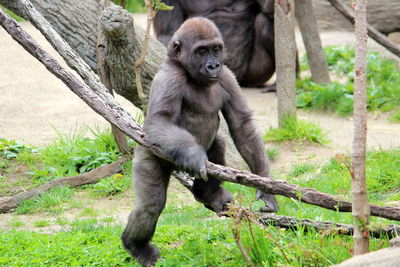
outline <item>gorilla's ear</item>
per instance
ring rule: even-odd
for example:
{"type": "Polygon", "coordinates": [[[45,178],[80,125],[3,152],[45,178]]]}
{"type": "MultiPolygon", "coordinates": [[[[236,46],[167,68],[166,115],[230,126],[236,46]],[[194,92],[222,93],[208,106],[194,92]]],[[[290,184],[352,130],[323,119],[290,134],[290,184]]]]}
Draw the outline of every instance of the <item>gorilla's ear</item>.
{"type": "Polygon", "coordinates": [[[173,49],[176,56],[177,56],[181,53],[182,47],[181,41],[177,40],[176,39],[173,43],[173,49]]]}

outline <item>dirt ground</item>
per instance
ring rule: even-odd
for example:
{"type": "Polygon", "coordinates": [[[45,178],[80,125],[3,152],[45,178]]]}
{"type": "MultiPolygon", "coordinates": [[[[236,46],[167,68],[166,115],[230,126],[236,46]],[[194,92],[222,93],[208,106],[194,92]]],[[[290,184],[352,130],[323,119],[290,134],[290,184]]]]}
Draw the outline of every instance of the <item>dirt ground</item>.
{"type": "MultiPolygon", "coordinates": [[[[58,135],[55,130],[64,133],[68,133],[85,126],[93,127],[97,125],[103,127],[109,124],[102,117],[93,111],[61,82],[46,70],[42,65],[15,42],[11,38],[4,30],[0,28],[0,137],[8,139],[15,139],[24,143],[38,146],[47,144],[58,135]]],[[[299,111],[300,117],[305,118],[318,124],[327,131],[331,143],[325,146],[292,146],[288,145],[280,146],[268,144],[266,146],[276,146],[280,152],[279,160],[271,167],[276,173],[287,169],[292,164],[303,161],[321,161],[333,156],[337,153],[345,153],[351,151],[353,124],[351,118],[344,118],[329,114],[322,114],[299,111]]],[[[370,114],[368,122],[368,147],[383,148],[400,147],[400,124],[392,124],[387,121],[387,114],[370,114]]],[[[244,92],[254,113],[260,132],[271,126],[277,127],[277,109],[276,97],[275,93],[261,94],[258,89],[250,88],[245,88],[244,92]]],[[[354,34],[347,32],[326,32],[321,34],[323,45],[331,45],[350,44],[354,43],[354,34]]],[[[36,29],[25,21],[22,26],[38,42],[48,51],[55,55],[57,59],[61,59],[36,29]]],[[[123,206],[113,203],[106,206],[111,208],[117,206],[121,208],[119,217],[125,218],[129,211],[125,200],[123,206]]],[[[137,112],[136,108],[123,98],[117,96],[118,101],[133,114],[137,112]]],[[[370,39],[369,44],[371,49],[381,51],[385,56],[392,57],[389,53],[370,39]]],[[[0,215],[0,229],[10,218],[11,214],[0,215]]],[[[304,48],[301,42],[301,36],[297,34],[300,54],[304,52],[304,48]]],[[[140,24],[145,23],[145,18],[141,15],[135,17],[140,24]]],[[[99,207],[105,206],[103,200],[99,207]]]]}

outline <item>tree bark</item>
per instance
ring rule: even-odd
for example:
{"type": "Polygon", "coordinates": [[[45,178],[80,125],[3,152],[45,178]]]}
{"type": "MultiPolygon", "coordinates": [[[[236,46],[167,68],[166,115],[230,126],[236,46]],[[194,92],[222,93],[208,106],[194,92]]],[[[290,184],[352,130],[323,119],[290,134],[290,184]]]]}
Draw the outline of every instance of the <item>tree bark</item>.
{"type": "MultiPolygon", "coordinates": [[[[134,72],[134,62],[139,56],[142,49],[145,32],[141,27],[134,23],[130,14],[117,6],[111,4],[113,9],[103,13],[101,21],[102,27],[105,33],[108,37],[107,43],[108,47],[107,56],[107,63],[111,72],[110,77],[113,90],[127,99],[137,107],[141,108],[137,93],[134,72]],[[123,19],[120,23],[111,21],[112,18],[123,19]],[[134,25],[126,28],[129,23],[134,25]]],[[[63,0],[30,0],[34,6],[50,23],[56,31],[80,56],[90,67],[92,71],[97,72],[96,52],[97,36],[96,28],[97,30],[99,12],[100,0],[71,0],[67,1],[63,0]]],[[[165,47],[154,38],[150,38],[149,52],[144,64],[141,78],[143,86],[143,91],[147,96],[150,89],[151,81],[165,57],[165,47]]],[[[11,10],[17,14],[29,20],[29,18],[23,9],[20,8],[20,2],[13,0],[0,0],[0,4],[11,10]]]]}
{"type": "MultiPolygon", "coordinates": [[[[400,45],[397,44],[389,40],[385,35],[381,33],[373,27],[371,25],[367,24],[368,35],[377,42],[386,48],[391,52],[397,56],[400,57],[400,45]]],[[[351,9],[337,0],[328,0],[332,5],[333,6],[347,18],[353,25],[355,24],[354,13],[351,9]]]]}
{"type": "MultiPolygon", "coordinates": [[[[288,229],[297,229],[302,228],[308,231],[312,230],[318,232],[322,231],[326,233],[330,233],[336,235],[353,235],[354,231],[354,227],[352,225],[342,224],[324,221],[314,221],[306,219],[301,220],[293,217],[278,215],[271,213],[263,213],[255,212],[259,217],[260,222],[265,225],[272,225],[283,228],[288,229]]],[[[400,232],[400,226],[391,224],[393,225],[383,226],[385,227],[380,227],[369,232],[370,236],[376,238],[387,237],[392,238],[397,237],[397,233],[400,232]]]]}
{"type": "Polygon", "coordinates": [[[298,23],[301,33],[304,44],[307,52],[307,56],[313,81],[317,83],[329,83],[330,79],[327,62],[325,56],[322,46],[321,40],[319,34],[316,20],[313,7],[311,0],[295,0],[295,12],[298,23]]]}
{"type": "MultiPolygon", "coordinates": [[[[100,78],[101,83],[103,83],[110,93],[113,96],[113,91],[110,79],[109,67],[108,66],[106,60],[107,49],[106,44],[106,38],[100,25],[100,18],[99,18],[97,30],[97,39],[96,54],[96,58],[98,69],[98,74],[100,78]]],[[[127,154],[129,150],[127,139],[122,131],[121,132],[118,128],[111,124],[112,132],[116,143],[119,150],[122,154],[127,154]]],[[[109,0],[101,0],[100,2],[98,15],[104,10],[104,9],[110,5],[109,0]]]]}
{"type": "Polygon", "coordinates": [[[275,49],[276,71],[276,81],[278,105],[278,121],[280,128],[283,124],[283,121],[289,117],[296,118],[296,93],[295,89],[296,77],[296,46],[294,28],[294,3],[290,0],[279,0],[274,3],[275,11],[274,19],[275,35],[275,49]]]}
{"type": "Polygon", "coordinates": [[[367,84],[366,73],[367,39],[368,41],[366,16],[367,0],[356,0],[355,9],[355,27],[356,43],[355,52],[354,107],[354,124],[353,147],[351,185],[352,197],[352,212],[354,224],[354,255],[360,255],[369,252],[369,210],[366,183],[366,168],[365,170],[366,152],[367,124],[367,112],[366,89],[367,84]]]}
{"type": "Polygon", "coordinates": [[[86,173],[77,175],[78,176],[66,177],[52,180],[41,186],[37,188],[24,192],[18,194],[12,197],[0,199],[0,213],[4,213],[9,212],[16,208],[20,205],[21,201],[37,196],[46,191],[59,186],[65,186],[76,187],[87,184],[92,184],[98,182],[101,178],[105,178],[117,173],[121,172],[124,164],[128,159],[124,156],[117,161],[112,163],[92,170],[86,173]]]}

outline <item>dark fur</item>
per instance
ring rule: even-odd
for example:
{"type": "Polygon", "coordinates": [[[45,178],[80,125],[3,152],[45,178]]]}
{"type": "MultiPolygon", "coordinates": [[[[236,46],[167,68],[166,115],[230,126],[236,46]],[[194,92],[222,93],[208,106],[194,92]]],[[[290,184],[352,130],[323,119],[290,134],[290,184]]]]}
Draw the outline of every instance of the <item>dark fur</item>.
{"type": "MultiPolygon", "coordinates": [[[[221,186],[221,182],[206,175],[206,160],[220,164],[225,164],[225,148],[223,139],[217,135],[220,120],[219,115],[220,110],[228,123],[230,132],[239,151],[248,164],[252,172],[265,177],[269,174],[268,164],[262,141],[253,123],[252,116],[233,74],[227,67],[222,65],[222,49],[223,45],[220,33],[213,22],[204,18],[193,18],[185,22],[176,32],[168,45],[168,57],[155,77],[152,85],[148,113],[144,122],[144,130],[150,143],[157,145],[176,162],[176,164],[160,158],[145,148],[138,147],[135,154],[134,165],[134,174],[136,207],[129,217],[127,226],[122,236],[123,245],[143,266],[153,266],[159,256],[159,252],[150,242],[155,230],[157,220],[165,205],[167,189],[171,172],[175,169],[186,170],[197,178],[192,189],[195,199],[201,202],[208,208],[217,212],[223,211],[232,200],[231,194],[221,186]]],[[[274,196],[259,193],[260,198],[267,200],[271,210],[277,210],[278,206],[274,196]]]]}
{"type": "Polygon", "coordinates": [[[224,62],[235,74],[241,86],[264,86],[265,82],[269,80],[275,71],[274,28],[273,20],[274,12],[274,0],[217,0],[213,1],[207,0],[164,0],[165,3],[174,7],[173,11],[159,11],[153,23],[158,40],[167,45],[171,37],[181,24],[187,19],[192,17],[203,16],[210,19],[215,22],[222,34],[226,49],[225,48],[224,62]]]}

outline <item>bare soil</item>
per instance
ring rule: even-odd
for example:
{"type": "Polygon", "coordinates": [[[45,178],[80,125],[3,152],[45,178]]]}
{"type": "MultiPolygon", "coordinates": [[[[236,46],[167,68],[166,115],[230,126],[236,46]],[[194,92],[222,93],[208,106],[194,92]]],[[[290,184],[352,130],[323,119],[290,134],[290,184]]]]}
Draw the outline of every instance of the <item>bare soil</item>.
{"type": "MultiPolygon", "coordinates": [[[[8,139],[15,139],[27,144],[38,146],[50,143],[57,135],[56,130],[63,133],[70,133],[84,126],[97,126],[104,127],[109,124],[99,115],[93,111],[61,82],[47,71],[43,66],[15,42],[11,38],[4,30],[0,28],[0,137],[8,139]]],[[[345,118],[330,114],[299,111],[299,116],[316,123],[326,130],[331,143],[325,146],[301,144],[297,145],[281,145],[267,144],[267,148],[274,146],[281,152],[278,160],[272,164],[273,173],[277,175],[287,171],[292,164],[304,161],[322,162],[338,153],[346,153],[351,151],[353,124],[351,118],[345,118]]],[[[391,148],[400,146],[400,124],[392,124],[387,121],[387,114],[369,114],[368,129],[368,148],[391,148]]],[[[261,94],[259,89],[245,88],[243,93],[247,96],[248,103],[253,110],[260,131],[264,132],[270,126],[277,127],[277,105],[275,93],[261,94]]],[[[121,221],[125,221],[132,206],[132,197],[129,191],[121,197],[92,201],[86,200],[82,202],[82,209],[78,208],[59,216],[71,218],[76,217],[86,204],[91,206],[100,212],[101,216],[112,216],[121,221]]],[[[54,222],[56,216],[49,214],[19,215],[7,214],[0,214],[0,229],[9,229],[9,221],[13,218],[26,222],[24,229],[33,229],[32,223],[39,219],[48,219],[54,222]]],[[[355,39],[353,34],[348,32],[327,32],[320,34],[324,45],[336,45],[347,44],[352,45],[355,39]]],[[[52,53],[57,59],[62,60],[37,30],[27,22],[22,22],[22,27],[29,33],[48,51],[52,53]]],[[[186,201],[194,201],[187,191],[174,181],[169,194],[178,195],[186,201]]],[[[118,101],[134,114],[138,111],[133,105],[121,97],[117,96],[118,101]]],[[[385,56],[394,57],[388,52],[370,39],[369,43],[371,49],[381,51],[385,56]]],[[[301,36],[297,34],[300,54],[304,52],[304,48],[301,42],[301,36]]],[[[145,23],[144,15],[135,16],[141,25],[145,23]]],[[[43,231],[57,230],[59,226],[44,227],[43,231]]]]}

